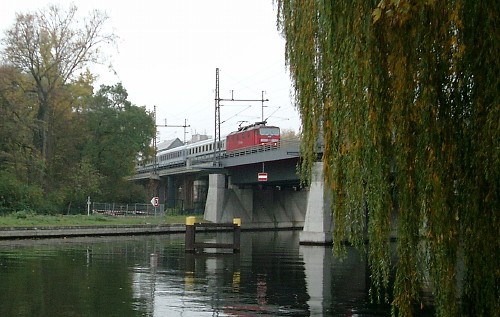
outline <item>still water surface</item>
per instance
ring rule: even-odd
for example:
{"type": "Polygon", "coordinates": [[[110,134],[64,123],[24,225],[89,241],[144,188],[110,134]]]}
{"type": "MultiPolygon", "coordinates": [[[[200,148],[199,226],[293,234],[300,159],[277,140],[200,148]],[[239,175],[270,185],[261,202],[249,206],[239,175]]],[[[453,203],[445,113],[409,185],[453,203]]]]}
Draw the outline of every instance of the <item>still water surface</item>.
{"type": "MultiPolygon", "coordinates": [[[[368,293],[368,273],[366,264],[355,250],[349,249],[347,258],[342,261],[332,256],[331,248],[312,246],[298,246],[299,231],[281,231],[277,232],[243,232],[241,236],[241,254],[224,253],[186,254],[184,250],[184,235],[174,235],[10,241],[0,241],[0,316],[229,316],[390,316],[390,308],[386,305],[370,304],[368,293]]],[[[197,235],[196,240],[225,242],[233,239],[230,233],[205,233],[197,235]]]]}

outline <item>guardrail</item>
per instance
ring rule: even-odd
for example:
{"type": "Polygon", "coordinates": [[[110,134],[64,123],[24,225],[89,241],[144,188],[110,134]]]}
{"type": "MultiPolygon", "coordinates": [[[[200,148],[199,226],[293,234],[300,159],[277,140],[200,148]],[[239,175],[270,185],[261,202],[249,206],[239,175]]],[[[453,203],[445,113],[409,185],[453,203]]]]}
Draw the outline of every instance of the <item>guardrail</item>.
{"type": "Polygon", "coordinates": [[[155,207],[150,204],[134,203],[136,204],[129,204],[107,203],[93,202],[91,209],[93,214],[99,214],[115,216],[156,216],[164,213],[164,205],[161,203],[159,207],[155,207]]]}

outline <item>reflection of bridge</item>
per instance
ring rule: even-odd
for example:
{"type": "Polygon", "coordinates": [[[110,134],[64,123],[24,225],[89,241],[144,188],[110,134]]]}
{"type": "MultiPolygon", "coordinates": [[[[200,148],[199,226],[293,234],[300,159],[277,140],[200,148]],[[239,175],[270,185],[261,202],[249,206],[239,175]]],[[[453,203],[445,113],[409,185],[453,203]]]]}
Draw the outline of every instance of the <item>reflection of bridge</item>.
{"type": "Polygon", "coordinates": [[[134,176],[133,180],[147,184],[152,196],[158,196],[166,208],[179,208],[202,212],[206,220],[214,222],[231,222],[233,218],[242,218],[242,228],[305,228],[303,243],[331,243],[331,218],[329,210],[329,203],[324,194],[320,167],[316,167],[314,180],[310,188],[301,188],[300,178],[297,174],[297,166],[299,159],[299,143],[283,141],[278,147],[261,145],[229,153],[220,153],[220,161],[215,165],[213,157],[205,157],[204,160],[190,161],[183,165],[170,168],[158,169],[153,172],[140,173],[134,176]],[[258,174],[264,177],[265,181],[259,180],[258,174]]]}

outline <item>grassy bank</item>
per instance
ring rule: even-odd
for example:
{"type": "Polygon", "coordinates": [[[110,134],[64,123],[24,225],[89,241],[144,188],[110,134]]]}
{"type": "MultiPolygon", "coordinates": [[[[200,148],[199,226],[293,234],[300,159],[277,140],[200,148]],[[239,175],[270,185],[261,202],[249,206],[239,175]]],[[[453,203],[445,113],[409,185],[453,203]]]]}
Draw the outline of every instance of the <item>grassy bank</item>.
{"type": "Polygon", "coordinates": [[[22,227],[57,226],[78,226],[115,225],[153,224],[184,224],[186,216],[171,216],[171,215],[159,217],[126,216],[128,217],[120,216],[90,215],[40,215],[28,213],[16,213],[10,215],[0,216],[0,227],[22,227]]]}

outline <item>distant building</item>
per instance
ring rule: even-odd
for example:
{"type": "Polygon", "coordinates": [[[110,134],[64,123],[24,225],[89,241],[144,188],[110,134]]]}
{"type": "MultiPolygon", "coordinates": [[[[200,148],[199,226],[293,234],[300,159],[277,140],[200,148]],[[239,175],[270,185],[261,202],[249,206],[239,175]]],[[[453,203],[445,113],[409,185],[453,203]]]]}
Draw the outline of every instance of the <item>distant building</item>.
{"type": "Polygon", "coordinates": [[[198,133],[194,134],[193,134],[191,139],[189,143],[194,143],[202,141],[207,140],[211,137],[210,136],[202,134],[196,134],[198,133]]]}
{"type": "Polygon", "coordinates": [[[184,145],[184,143],[178,138],[174,138],[176,139],[166,140],[161,142],[157,144],[157,151],[159,152],[168,150],[174,148],[184,145]]]}

